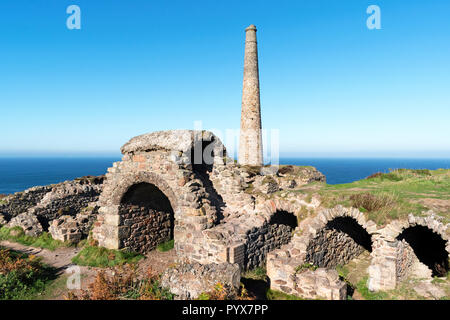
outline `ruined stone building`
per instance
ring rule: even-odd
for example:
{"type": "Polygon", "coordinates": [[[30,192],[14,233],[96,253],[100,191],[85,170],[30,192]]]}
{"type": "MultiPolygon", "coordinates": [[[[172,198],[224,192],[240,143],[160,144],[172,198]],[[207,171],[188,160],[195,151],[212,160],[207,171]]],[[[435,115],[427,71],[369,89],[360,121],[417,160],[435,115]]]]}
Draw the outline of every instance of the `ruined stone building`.
{"type": "Polygon", "coordinates": [[[436,262],[443,262],[447,272],[450,230],[443,220],[430,212],[423,217],[409,216],[407,221],[395,221],[384,227],[379,227],[358,209],[339,206],[329,209],[321,207],[321,199],[315,196],[309,197],[296,189],[312,182],[325,182],[325,176],[312,167],[282,166],[278,172],[261,171],[262,153],[256,28],[252,25],[246,29],[244,80],[241,129],[252,129],[256,136],[252,136],[242,130],[238,164],[228,157],[226,150],[219,138],[209,131],[175,130],[154,132],[134,137],[121,147],[122,160],[114,163],[103,178],[34,189],[12,197],[0,207],[9,223],[24,225],[34,233],[48,229],[54,237],[64,240],[76,240],[87,233],[93,222],[92,237],[101,246],[111,249],[123,249],[146,253],[154,249],[159,244],[172,239],[180,265],[163,275],[163,283],[181,297],[192,298],[199,294],[198,279],[219,280],[238,287],[241,271],[265,265],[272,289],[308,298],[346,299],[347,286],[335,269],[338,265],[347,263],[364,252],[369,252],[373,260],[368,270],[370,290],[385,290],[395,288],[398,282],[412,274],[430,277],[436,273],[436,262]],[[194,272],[201,274],[195,281],[185,275],[194,272]],[[436,249],[434,254],[425,249],[430,246],[436,249]],[[92,207],[88,214],[81,207],[92,207]]]}

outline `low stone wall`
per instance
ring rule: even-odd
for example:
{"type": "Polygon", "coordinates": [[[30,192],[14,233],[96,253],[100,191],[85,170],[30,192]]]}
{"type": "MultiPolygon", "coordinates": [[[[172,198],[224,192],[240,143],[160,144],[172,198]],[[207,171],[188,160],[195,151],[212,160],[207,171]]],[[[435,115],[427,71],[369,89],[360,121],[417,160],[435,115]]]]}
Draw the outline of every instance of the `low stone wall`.
{"type": "Polygon", "coordinates": [[[65,215],[57,218],[51,221],[49,228],[49,232],[53,239],[70,242],[73,243],[77,243],[81,240],[87,238],[96,219],[97,218],[98,208],[95,203],[91,203],[79,213],[75,217],[73,216],[65,215]]]}
{"type": "Polygon", "coordinates": [[[289,294],[300,296],[307,299],[345,300],[347,293],[347,287],[346,283],[340,280],[338,274],[335,270],[329,270],[324,268],[320,268],[316,270],[302,270],[294,272],[289,278],[284,280],[280,279],[271,282],[271,289],[280,291],[289,294]]]}
{"type": "Polygon", "coordinates": [[[124,226],[127,226],[130,230],[122,232],[128,233],[128,237],[124,237],[122,241],[122,247],[138,252],[143,253],[151,251],[159,244],[169,240],[173,237],[173,213],[155,210],[151,208],[136,206],[138,205],[121,205],[119,211],[124,226]]]}
{"type": "Polygon", "coordinates": [[[84,209],[89,206],[90,203],[97,202],[102,189],[103,177],[85,177],[72,181],[68,181],[54,186],[51,191],[46,194],[36,206],[30,209],[38,218],[45,230],[47,229],[51,221],[62,215],[69,215],[74,216],[84,209]]]}
{"type": "Polygon", "coordinates": [[[209,293],[213,291],[217,284],[219,283],[229,290],[231,294],[236,294],[239,289],[240,283],[240,270],[237,264],[222,263],[218,264],[208,264],[204,265],[197,263],[183,263],[175,267],[168,268],[161,277],[161,285],[169,290],[176,295],[176,299],[194,299],[203,293],[209,293]]]}
{"type": "Polygon", "coordinates": [[[37,219],[35,215],[31,214],[32,213],[24,212],[26,213],[19,214],[12,218],[6,226],[9,228],[17,227],[21,227],[24,231],[26,235],[36,237],[43,233],[43,229],[41,225],[37,219]]]}
{"type": "Polygon", "coordinates": [[[9,219],[17,215],[25,212],[29,209],[37,205],[42,199],[46,194],[52,190],[53,186],[36,186],[21,192],[16,193],[3,198],[0,204],[0,212],[4,214],[9,219]]]}
{"type": "Polygon", "coordinates": [[[47,230],[52,220],[64,215],[70,215],[74,216],[87,207],[91,203],[97,201],[102,190],[103,176],[95,177],[87,176],[70,181],[66,181],[61,183],[42,187],[34,187],[7,197],[3,199],[5,203],[0,206],[0,211],[8,220],[22,213],[27,212],[37,217],[44,230],[47,230]]]}

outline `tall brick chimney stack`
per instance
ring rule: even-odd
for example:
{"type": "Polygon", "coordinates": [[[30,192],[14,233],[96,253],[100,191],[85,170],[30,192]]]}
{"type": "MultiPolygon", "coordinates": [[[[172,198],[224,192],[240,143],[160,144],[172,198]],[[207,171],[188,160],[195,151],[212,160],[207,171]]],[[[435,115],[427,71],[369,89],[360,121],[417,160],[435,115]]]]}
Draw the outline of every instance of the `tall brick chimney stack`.
{"type": "Polygon", "coordinates": [[[238,161],[240,165],[263,165],[262,132],[260,104],[259,72],[258,69],[258,56],[256,34],[257,29],[253,24],[245,29],[246,33],[244,67],[243,89],[242,100],[241,122],[238,161]]]}

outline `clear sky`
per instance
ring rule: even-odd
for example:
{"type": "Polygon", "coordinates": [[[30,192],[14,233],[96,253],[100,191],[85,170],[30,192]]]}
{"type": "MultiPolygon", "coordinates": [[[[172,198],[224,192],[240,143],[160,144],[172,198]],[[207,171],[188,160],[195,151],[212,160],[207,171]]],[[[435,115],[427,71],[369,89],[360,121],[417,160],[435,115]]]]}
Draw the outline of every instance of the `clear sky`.
{"type": "Polygon", "coordinates": [[[241,101],[245,26],[255,24],[258,29],[262,116],[263,128],[280,130],[280,150],[282,155],[428,156],[450,158],[450,1],[358,0],[233,1],[65,0],[9,0],[0,2],[0,154],[73,153],[88,154],[117,153],[121,145],[133,136],[157,130],[194,129],[194,121],[202,121],[204,129],[239,129],[241,101]],[[76,3],[81,9],[81,30],[68,30],[66,7],[76,3]],[[366,8],[373,3],[381,8],[381,30],[368,30],[366,8]]]}

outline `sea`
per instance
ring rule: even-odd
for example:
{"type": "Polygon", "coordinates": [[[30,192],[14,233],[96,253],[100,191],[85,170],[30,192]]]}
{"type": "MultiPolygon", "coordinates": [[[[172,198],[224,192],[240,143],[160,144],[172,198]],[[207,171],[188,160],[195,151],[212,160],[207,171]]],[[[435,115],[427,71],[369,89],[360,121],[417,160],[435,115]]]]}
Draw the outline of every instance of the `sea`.
{"type": "MultiPolygon", "coordinates": [[[[105,173],[108,167],[112,166],[113,162],[120,161],[120,157],[16,157],[5,157],[0,159],[0,194],[9,194],[21,191],[34,186],[39,186],[62,182],[68,180],[72,180],[78,177],[89,175],[101,175],[105,173]]],[[[419,169],[428,169],[432,170],[441,168],[450,169],[450,159],[424,159],[402,158],[280,158],[280,164],[304,165],[314,166],[326,176],[328,184],[339,184],[348,183],[362,179],[376,172],[387,172],[391,170],[400,168],[419,169]]]]}

